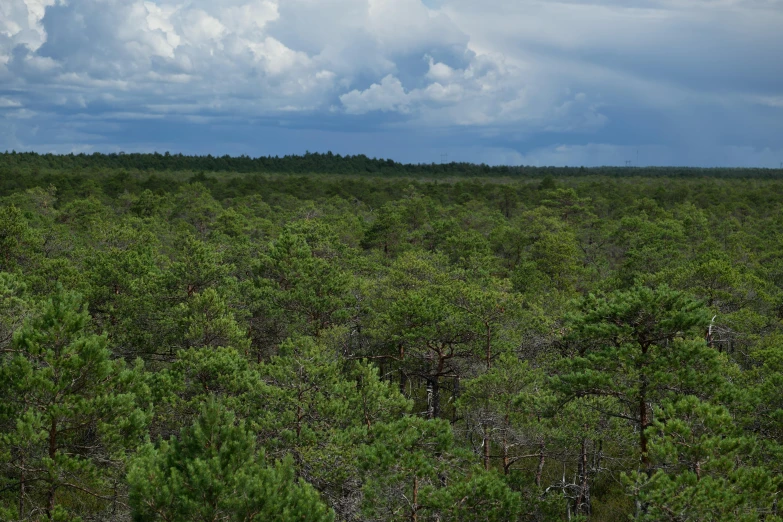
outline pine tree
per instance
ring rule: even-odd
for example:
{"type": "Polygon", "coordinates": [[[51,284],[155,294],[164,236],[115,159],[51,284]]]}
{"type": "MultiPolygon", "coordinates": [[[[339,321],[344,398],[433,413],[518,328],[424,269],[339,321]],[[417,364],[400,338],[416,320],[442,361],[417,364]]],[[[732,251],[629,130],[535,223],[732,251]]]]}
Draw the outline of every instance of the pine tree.
{"type": "Polygon", "coordinates": [[[3,471],[1,491],[15,491],[15,498],[1,497],[4,512],[15,518],[67,519],[75,515],[115,507],[121,492],[116,486],[121,480],[126,452],[141,443],[149,415],[137,406],[137,393],[145,393],[140,378],[141,366],[127,369],[122,361],[110,359],[106,337],[89,333],[86,306],[80,295],[60,290],[42,308],[40,312],[15,333],[11,348],[0,360],[0,394],[4,398],[0,411],[0,453],[3,471]]]}
{"type": "MultiPolygon", "coordinates": [[[[508,353],[497,359],[495,366],[485,373],[466,382],[457,404],[461,418],[465,424],[468,439],[476,441],[477,451],[486,470],[497,463],[504,474],[508,474],[515,463],[522,459],[536,458],[543,469],[545,434],[548,424],[545,413],[553,398],[544,385],[545,379],[542,371],[530,368],[529,364],[508,353]]],[[[540,483],[540,469],[536,481],[540,483]]]]}
{"type": "Polygon", "coordinates": [[[290,230],[285,231],[270,244],[268,252],[260,256],[255,270],[258,275],[255,281],[255,313],[254,328],[258,331],[259,343],[268,345],[259,347],[265,352],[284,339],[295,334],[317,336],[330,327],[340,324],[349,317],[348,308],[350,304],[349,288],[350,280],[349,274],[340,266],[340,256],[331,243],[328,228],[324,227],[321,240],[290,230]]]}
{"type": "Polygon", "coordinates": [[[27,233],[27,225],[20,209],[15,206],[0,206],[0,269],[9,270],[16,267],[18,259],[20,255],[24,237],[27,233]]]}
{"type": "Polygon", "coordinates": [[[0,354],[9,349],[15,331],[20,327],[29,307],[29,304],[26,299],[26,287],[20,278],[8,273],[0,272],[0,354]]]}
{"type": "Polygon", "coordinates": [[[252,418],[253,426],[271,456],[292,455],[297,471],[322,493],[331,506],[345,519],[355,516],[360,499],[363,476],[358,467],[357,449],[388,423],[409,412],[411,405],[390,382],[381,380],[374,366],[356,360],[346,365],[334,350],[324,344],[325,339],[303,338],[286,340],[276,355],[258,369],[265,386],[263,392],[263,408],[252,418]]]}
{"type": "Polygon", "coordinates": [[[693,521],[702,520],[729,521],[783,521],[778,506],[783,479],[775,469],[767,467],[768,461],[755,437],[743,433],[725,407],[706,403],[691,395],[659,408],[656,420],[648,431],[650,454],[660,468],[650,476],[638,472],[625,479],[632,493],[647,507],[637,519],[643,521],[693,521]]]}
{"type": "Polygon", "coordinates": [[[334,520],[334,515],[319,498],[318,493],[308,484],[297,478],[290,457],[269,466],[265,461],[263,452],[257,452],[254,436],[242,421],[237,423],[234,414],[213,400],[208,400],[192,426],[184,428],[178,437],[160,443],[159,447],[148,445],[131,464],[128,479],[130,487],[130,503],[134,520],[179,522],[202,521],[271,521],[286,522],[301,521],[328,522],[334,520]]]}
{"type": "Polygon", "coordinates": [[[636,287],[626,292],[616,292],[604,298],[590,295],[582,303],[582,311],[572,319],[572,339],[576,344],[578,353],[562,362],[563,372],[553,380],[553,386],[568,398],[595,396],[613,399],[604,413],[633,422],[639,435],[638,453],[644,470],[651,471],[646,430],[652,424],[652,406],[673,397],[691,394],[709,395],[717,391],[723,381],[721,371],[725,361],[698,336],[709,323],[709,312],[686,294],[662,286],[655,289],[636,287]]]}

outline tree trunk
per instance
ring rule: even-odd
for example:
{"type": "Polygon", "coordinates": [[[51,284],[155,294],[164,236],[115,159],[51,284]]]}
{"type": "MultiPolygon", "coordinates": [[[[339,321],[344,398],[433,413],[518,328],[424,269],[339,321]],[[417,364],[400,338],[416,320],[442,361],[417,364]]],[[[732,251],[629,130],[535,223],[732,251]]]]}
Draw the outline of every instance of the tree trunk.
{"type": "Polygon", "coordinates": [[[440,402],[440,396],[439,377],[435,377],[433,380],[433,412],[434,418],[439,418],[441,413],[440,402]]]}
{"type": "MultiPolygon", "coordinates": [[[[646,375],[642,372],[639,397],[639,417],[641,464],[646,477],[651,477],[652,473],[651,462],[648,455],[648,442],[646,430],[650,423],[649,414],[646,398],[647,394],[648,379],[646,375]]],[[[647,513],[648,505],[639,501],[637,497],[636,504],[637,517],[647,513]]],[[[646,355],[646,348],[642,351],[646,355]]]]}
{"type": "Polygon", "coordinates": [[[427,378],[427,402],[428,406],[427,413],[427,418],[432,419],[439,418],[440,414],[440,399],[439,380],[437,376],[427,378]]]}
{"type": "Polygon", "coordinates": [[[503,465],[504,475],[508,475],[510,471],[510,462],[509,457],[507,437],[507,433],[504,432],[502,444],[503,444],[503,465]]]}
{"type": "MultiPolygon", "coordinates": [[[[57,427],[56,418],[52,417],[49,435],[49,443],[48,454],[49,458],[53,460],[56,458],[57,446],[57,427]]],[[[53,480],[50,484],[49,490],[47,496],[47,506],[46,511],[47,517],[51,520],[55,502],[55,495],[57,487],[56,483],[53,480]]]]}
{"type": "Polygon", "coordinates": [[[593,453],[592,466],[592,471],[596,476],[600,469],[601,462],[602,458],[602,449],[603,441],[599,439],[595,444],[593,453]]]}
{"type": "Polygon", "coordinates": [[[24,457],[22,453],[21,462],[19,497],[19,515],[20,519],[24,519],[24,500],[25,486],[24,457]]]}
{"type": "Polygon", "coordinates": [[[640,420],[639,424],[640,434],[640,444],[641,462],[645,473],[649,476],[651,473],[651,468],[648,453],[648,443],[646,431],[650,424],[647,404],[646,400],[647,382],[646,376],[642,376],[642,383],[639,396],[639,408],[640,420]]]}
{"type": "Polygon", "coordinates": [[[575,513],[589,515],[590,510],[589,507],[588,472],[587,467],[588,462],[587,451],[587,439],[583,438],[581,442],[580,451],[580,456],[578,465],[579,479],[579,494],[577,497],[575,505],[575,513]]]}
{"type": "Polygon", "coordinates": [[[410,518],[411,522],[417,522],[418,520],[417,512],[418,508],[418,478],[414,476],[413,486],[412,509],[410,518]]]}
{"type": "Polygon", "coordinates": [[[536,472],[535,481],[536,486],[540,488],[541,484],[542,476],[545,463],[545,443],[541,442],[539,446],[539,460],[536,472]]]}
{"type": "Polygon", "coordinates": [[[487,322],[485,323],[486,329],[486,364],[487,370],[491,370],[491,325],[487,322]]]}
{"type": "Polygon", "coordinates": [[[490,441],[489,434],[490,432],[488,424],[484,424],[483,429],[483,462],[485,470],[489,470],[490,464],[490,441]]]}
{"type": "Polygon", "coordinates": [[[299,439],[301,434],[302,422],[304,416],[302,407],[303,397],[303,391],[300,389],[298,393],[297,409],[296,432],[297,439],[299,439]]]}
{"type": "MultiPolygon", "coordinates": [[[[455,405],[460,396],[460,379],[458,375],[454,377],[453,386],[452,401],[455,405]]],[[[457,422],[458,411],[456,407],[452,409],[452,422],[455,423],[457,422]]]]}

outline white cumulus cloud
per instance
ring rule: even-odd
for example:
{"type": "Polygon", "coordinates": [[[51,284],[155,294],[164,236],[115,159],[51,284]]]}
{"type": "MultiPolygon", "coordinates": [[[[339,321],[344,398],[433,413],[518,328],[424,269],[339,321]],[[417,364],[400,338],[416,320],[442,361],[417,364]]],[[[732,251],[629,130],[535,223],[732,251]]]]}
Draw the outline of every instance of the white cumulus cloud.
{"type": "MultiPolygon", "coordinates": [[[[522,67],[509,67],[502,56],[477,53],[470,46],[471,37],[442,9],[432,9],[419,0],[233,0],[214,2],[203,0],[81,0],[75,3],[52,0],[9,0],[4,32],[8,36],[0,45],[2,74],[43,102],[50,92],[79,88],[82,109],[130,112],[180,105],[176,113],[245,117],[304,110],[361,115],[374,112],[398,112],[418,121],[429,118],[434,125],[507,123],[515,120],[532,122],[528,100],[536,79],[524,77],[522,67]]],[[[565,99],[546,99],[546,103],[561,105],[565,99]]]]}
{"type": "Polygon", "coordinates": [[[387,75],[380,83],[373,84],[367,89],[363,91],[354,90],[341,96],[340,100],[348,112],[354,114],[362,114],[373,111],[395,111],[406,112],[409,104],[409,95],[405,91],[400,80],[391,75],[387,75]]]}

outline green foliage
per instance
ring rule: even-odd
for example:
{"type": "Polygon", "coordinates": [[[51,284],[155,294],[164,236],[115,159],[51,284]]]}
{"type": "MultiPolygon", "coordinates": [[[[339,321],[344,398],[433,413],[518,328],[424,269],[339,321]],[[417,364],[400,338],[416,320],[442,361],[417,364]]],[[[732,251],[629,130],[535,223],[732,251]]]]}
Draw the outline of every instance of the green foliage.
{"type": "Polygon", "coordinates": [[[443,519],[450,520],[485,522],[496,521],[496,522],[517,520],[522,519],[524,513],[522,496],[517,492],[513,491],[501,477],[495,473],[481,470],[473,470],[464,478],[446,487],[430,492],[425,493],[426,502],[429,507],[428,511],[437,512],[443,519]]]}
{"type": "Polygon", "coordinates": [[[698,394],[704,397],[714,396],[723,385],[727,363],[697,335],[706,330],[709,319],[708,311],[686,294],[662,286],[655,289],[636,287],[628,291],[616,292],[605,298],[589,295],[580,305],[581,311],[572,318],[572,337],[576,342],[577,354],[561,362],[562,373],[553,379],[552,386],[568,399],[593,396],[610,398],[611,402],[600,407],[605,413],[614,417],[626,419],[636,425],[640,439],[638,451],[644,468],[651,466],[646,431],[652,421],[651,406],[686,395],[698,394]]]}
{"type": "Polygon", "coordinates": [[[372,519],[388,520],[401,519],[419,513],[424,503],[419,496],[424,488],[430,495],[442,482],[442,475],[454,470],[453,458],[448,452],[453,448],[454,438],[447,421],[439,420],[426,420],[410,417],[380,426],[375,432],[371,443],[364,447],[361,456],[362,468],[372,472],[365,485],[364,514],[372,519]]]}
{"type": "MultiPolygon", "coordinates": [[[[753,431],[758,437],[775,445],[783,445],[783,339],[778,335],[770,337],[754,354],[756,365],[750,370],[744,373],[744,379],[737,384],[744,393],[740,393],[740,400],[746,408],[744,412],[749,416],[746,420],[747,428],[753,431]]],[[[780,469],[782,462],[778,462],[775,469],[780,469]]]]}
{"type": "Polygon", "coordinates": [[[16,516],[47,517],[51,519],[63,519],[85,513],[84,505],[91,506],[88,510],[102,509],[116,500],[116,485],[123,475],[124,456],[143,440],[149,414],[139,407],[139,399],[146,395],[140,379],[141,365],[128,369],[121,361],[111,361],[106,338],[87,332],[89,317],[80,295],[59,290],[14,336],[11,347],[0,360],[0,390],[4,399],[0,415],[0,453],[3,465],[2,490],[15,490],[19,496],[12,501],[3,497],[3,506],[18,505],[16,516]]]}
{"type": "Polygon", "coordinates": [[[197,521],[229,520],[240,521],[262,521],[271,520],[284,522],[300,520],[329,521],[334,519],[333,513],[321,502],[316,491],[308,484],[296,478],[291,460],[285,459],[270,466],[266,464],[263,454],[256,450],[254,438],[243,422],[237,424],[233,414],[213,401],[207,401],[193,425],[182,430],[179,437],[161,443],[159,447],[149,445],[132,461],[128,475],[130,490],[130,503],[134,520],[197,521]]]}
{"type": "Polygon", "coordinates": [[[682,255],[685,239],[683,227],[679,221],[662,216],[650,216],[642,209],[640,213],[622,218],[619,223],[613,239],[621,253],[619,260],[620,266],[617,276],[623,286],[628,287],[651,274],[676,266],[682,255]]]}
{"type": "Polygon", "coordinates": [[[553,216],[546,209],[542,208],[525,213],[518,222],[525,232],[522,238],[520,262],[511,277],[516,288],[521,291],[542,295],[561,293],[568,296],[573,292],[579,277],[581,261],[581,255],[575,234],[571,227],[559,217],[553,216]]]}
{"type": "Polygon", "coordinates": [[[354,513],[361,475],[357,466],[357,448],[386,425],[410,410],[410,403],[389,383],[381,381],[375,368],[362,362],[354,362],[346,368],[338,355],[321,340],[307,337],[284,341],[279,353],[257,368],[264,383],[262,407],[254,418],[253,424],[269,454],[277,456],[291,454],[297,464],[297,471],[322,492],[330,502],[344,517],[354,513]]]}
{"type": "Polygon", "coordinates": [[[256,313],[272,330],[274,336],[266,341],[275,344],[294,333],[318,336],[325,330],[342,322],[347,316],[350,303],[349,289],[350,277],[337,262],[341,253],[332,242],[327,241],[329,229],[321,228],[303,233],[287,229],[271,244],[267,253],[261,255],[256,270],[257,275],[255,291],[258,309],[256,313]]]}
{"type": "Polygon", "coordinates": [[[23,254],[24,241],[28,230],[26,222],[20,209],[12,205],[13,206],[0,206],[0,269],[7,270],[15,268],[20,261],[23,254]]]}
{"type": "Polygon", "coordinates": [[[183,348],[224,347],[232,347],[244,353],[248,351],[250,344],[245,332],[240,328],[226,302],[221,298],[216,289],[209,288],[202,292],[194,294],[190,299],[180,305],[176,311],[179,321],[177,329],[177,337],[181,340],[183,348]]]}
{"type": "Polygon", "coordinates": [[[636,519],[643,520],[781,520],[776,514],[783,478],[766,467],[760,457],[758,444],[752,435],[744,435],[735,425],[730,413],[723,407],[702,402],[691,395],[663,407],[650,431],[650,453],[661,466],[651,477],[637,472],[627,479],[630,489],[639,500],[642,508],[636,519]]]}
{"type": "Polygon", "coordinates": [[[26,286],[18,278],[13,275],[8,273],[0,272],[0,353],[5,352],[11,343],[14,332],[20,327],[25,316],[28,312],[30,305],[26,299],[26,286]]]}
{"type": "Polygon", "coordinates": [[[174,154],[48,155],[0,153],[0,520],[129,520],[183,520],[202,519],[471,520],[774,520],[779,517],[783,455],[783,220],[779,211],[783,185],[772,171],[491,167],[484,165],[406,165],[359,156],[312,154],[274,158],[188,157],[174,154]]]}
{"type": "Polygon", "coordinates": [[[467,382],[457,403],[458,408],[464,420],[466,429],[473,433],[471,439],[481,442],[474,450],[483,461],[485,468],[497,466],[506,476],[520,460],[535,455],[546,440],[550,425],[547,418],[555,397],[544,387],[545,377],[542,371],[530,367],[529,363],[509,354],[500,356],[490,370],[467,382]]]}
{"type": "Polygon", "coordinates": [[[169,367],[150,376],[150,383],[156,406],[153,432],[166,433],[176,432],[183,423],[183,419],[191,419],[200,413],[202,405],[209,400],[213,400],[232,411],[241,419],[255,418],[264,412],[267,405],[265,399],[269,393],[256,368],[251,365],[246,358],[233,348],[215,347],[184,349],[176,353],[176,361],[169,367]]]}

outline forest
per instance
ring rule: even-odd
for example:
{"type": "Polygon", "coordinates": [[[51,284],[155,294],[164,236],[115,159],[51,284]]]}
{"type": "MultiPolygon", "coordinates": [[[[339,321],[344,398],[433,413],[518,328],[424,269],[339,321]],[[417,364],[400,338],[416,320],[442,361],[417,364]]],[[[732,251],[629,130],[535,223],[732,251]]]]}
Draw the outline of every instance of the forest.
{"type": "Polygon", "coordinates": [[[63,156],[14,153],[0,154],[0,520],[19,521],[703,521],[783,521],[783,170],[495,167],[461,164],[415,166],[357,156],[318,154],[281,158],[222,158],[132,154],[63,156]]]}

